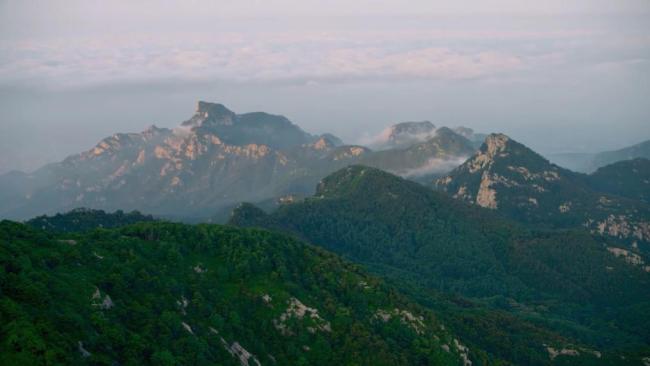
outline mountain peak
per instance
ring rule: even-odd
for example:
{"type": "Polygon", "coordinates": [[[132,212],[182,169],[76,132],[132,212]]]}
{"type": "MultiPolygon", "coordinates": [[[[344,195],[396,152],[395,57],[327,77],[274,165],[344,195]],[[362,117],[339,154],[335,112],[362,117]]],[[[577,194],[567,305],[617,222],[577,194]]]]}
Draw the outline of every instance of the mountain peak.
{"type": "Polygon", "coordinates": [[[493,133],[487,136],[479,151],[456,170],[460,171],[465,170],[473,174],[477,172],[481,173],[486,169],[491,169],[496,164],[502,168],[509,166],[522,166],[532,171],[540,171],[550,169],[552,164],[547,160],[532,150],[520,143],[501,133],[493,133]]]}
{"type": "Polygon", "coordinates": [[[198,127],[208,124],[213,125],[232,125],[235,121],[237,116],[234,112],[230,110],[222,104],[202,101],[198,101],[196,112],[192,118],[182,123],[183,126],[198,127]]]}
{"type": "Polygon", "coordinates": [[[329,133],[324,133],[319,136],[320,139],[324,139],[326,140],[335,147],[344,145],[343,141],[341,139],[334,135],[329,133]]]}
{"type": "Polygon", "coordinates": [[[371,144],[373,148],[383,150],[381,149],[404,148],[410,146],[416,143],[428,140],[436,134],[436,127],[429,121],[410,121],[408,122],[402,122],[394,124],[384,129],[375,139],[378,140],[371,144]]]}
{"type": "Polygon", "coordinates": [[[411,121],[407,122],[403,122],[395,124],[388,128],[387,142],[396,145],[401,145],[404,141],[419,140],[425,140],[429,137],[435,134],[436,128],[430,121],[411,121]]]}
{"type": "Polygon", "coordinates": [[[198,101],[197,104],[197,108],[196,112],[199,113],[234,113],[227,108],[223,105],[224,104],[202,101],[198,101]]]}
{"type": "Polygon", "coordinates": [[[429,132],[435,130],[435,126],[429,121],[409,121],[405,122],[402,122],[395,124],[390,127],[391,131],[395,134],[408,133],[420,133],[429,132]]]}
{"type": "Polygon", "coordinates": [[[367,171],[374,171],[375,169],[360,165],[351,165],[333,173],[326,177],[318,184],[316,196],[325,197],[325,196],[340,195],[355,186],[367,171]]]}
{"type": "Polygon", "coordinates": [[[444,127],[444,126],[435,130],[435,134],[436,136],[440,135],[445,136],[459,136],[464,137],[453,130],[447,127],[444,127]]]}
{"type": "MultiPolygon", "coordinates": [[[[492,209],[498,208],[497,194],[504,186],[508,189],[515,187],[531,186],[535,185],[537,191],[546,191],[550,183],[560,178],[560,171],[545,159],[530,149],[501,133],[494,133],[487,136],[478,152],[446,177],[437,180],[436,185],[441,189],[451,194],[455,197],[492,209]]],[[[537,204],[537,196],[532,194],[528,196],[531,203],[537,204]]]]}
{"type": "Polygon", "coordinates": [[[474,130],[471,128],[466,127],[462,126],[458,126],[453,129],[453,131],[462,136],[466,138],[471,139],[474,135],[474,130]]]}
{"type": "Polygon", "coordinates": [[[487,136],[485,140],[484,144],[481,148],[481,151],[486,154],[492,159],[500,153],[505,153],[512,140],[506,135],[501,133],[494,133],[487,136]]]}
{"type": "Polygon", "coordinates": [[[258,222],[262,220],[268,216],[262,209],[252,204],[247,202],[243,202],[236,207],[232,212],[228,224],[238,226],[244,226],[249,223],[253,223],[258,222]]]}
{"type": "Polygon", "coordinates": [[[319,150],[328,150],[336,146],[336,144],[328,138],[323,136],[324,137],[321,137],[317,140],[311,145],[314,149],[319,150]]]}
{"type": "Polygon", "coordinates": [[[326,177],[318,184],[315,196],[321,198],[343,197],[355,194],[366,197],[371,196],[379,192],[392,191],[398,186],[397,182],[408,182],[405,184],[412,184],[420,186],[416,183],[406,181],[394,175],[379,169],[361,165],[350,165],[331,174],[326,177]]]}
{"type": "Polygon", "coordinates": [[[146,129],[140,134],[146,138],[148,138],[160,135],[171,131],[169,129],[157,127],[154,123],[146,129]]]}

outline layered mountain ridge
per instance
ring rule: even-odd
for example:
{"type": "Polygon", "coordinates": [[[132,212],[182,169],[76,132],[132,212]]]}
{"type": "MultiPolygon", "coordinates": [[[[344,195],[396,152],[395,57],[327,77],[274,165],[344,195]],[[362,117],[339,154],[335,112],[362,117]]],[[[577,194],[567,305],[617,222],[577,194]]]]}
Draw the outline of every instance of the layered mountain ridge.
{"type": "Polygon", "coordinates": [[[631,160],[639,158],[650,159],[650,139],[637,144],[616,150],[593,153],[557,153],[548,155],[550,160],[557,164],[574,171],[586,173],[592,173],[602,167],[624,160],[631,160]]]}
{"type": "Polygon", "coordinates": [[[588,167],[589,171],[593,171],[599,168],[619,161],[640,158],[650,159],[650,140],[648,140],[634,145],[617,150],[611,151],[607,151],[596,154],[590,162],[588,167]]]}
{"type": "Polygon", "coordinates": [[[42,168],[31,174],[9,174],[0,176],[0,217],[20,219],[83,207],[108,210],[137,210],[165,217],[205,219],[226,211],[241,201],[259,202],[278,199],[287,195],[307,195],[312,193],[317,182],[328,174],[349,164],[360,163],[381,168],[401,175],[418,177],[444,174],[474,152],[471,141],[446,128],[438,128],[429,138],[407,146],[379,151],[356,145],[344,145],[340,139],[330,134],[317,136],[309,134],[283,116],[259,112],[237,114],[221,104],[200,101],[192,117],[173,129],[152,126],[140,133],[118,133],[104,139],[91,149],[42,168]]]}
{"type": "Polygon", "coordinates": [[[150,127],[139,133],[119,133],[101,140],[95,147],[28,174],[17,172],[0,176],[0,217],[36,217],[22,224],[0,221],[0,324],[0,363],[161,364],[437,364],[473,365],[640,364],[650,357],[650,286],[650,159],[619,160],[588,175],[561,168],[505,134],[480,135],[467,128],[437,127],[429,121],[397,123],[384,131],[374,146],[347,145],[332,134],[311,135],[283,116],[259,112],[237,114],[221,104],[200,101],[194,114],[175,128],[150,127]],[[166,223],[161,217],[195,221],[221,220],[229,214],[229,226],[166,223]],[[385,284],[365,271],[383,277],[385,284]]]}

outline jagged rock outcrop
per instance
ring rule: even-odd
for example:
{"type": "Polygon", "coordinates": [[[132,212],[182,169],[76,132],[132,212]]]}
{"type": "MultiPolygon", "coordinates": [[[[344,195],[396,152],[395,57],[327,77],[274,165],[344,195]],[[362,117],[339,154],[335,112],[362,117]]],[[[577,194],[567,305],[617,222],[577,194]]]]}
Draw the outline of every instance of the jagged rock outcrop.
{"type": "Polygon", "coordinates": [[[11,174],[0,176],[0,217],[20,219],[70,210],[79,207],[108,210],[136,210],[169,218],[198,219],[214,218],[221,220],[240,202],[277,202],[279,197],[309,195],[317,182],[328,174],[349,164],[363,163],[403,175],[420,175],[433,171],[446,173],[474,150],[468,140],[448,129],[437,129],[434,137],[406,148],[375,152],[363,146],[345,146],[340,139],[330,134],[315,136],[305,132],[285,117],[261,112],[238,114],[219,104],[200,101],[192,117],[173,129],[152,126],[139,133],[118,133],[104,139],[87,151],[69,157],[59,163],[51,164],[31,174],[11,174]]]}
{"type": "MultiPolygon", "coordinates": [[[[458,199],[501,212],[514,219],[529,224],[557,228],[586,227],[594,233],[617,238],[642,251],[650,251],[650,207],[641,201],[629,199],[609,193],[616,190],[598,191],[599,182],[604,178],[597,174],[590,176],[577,173],[558,167],[525,146],[502,134],[490,134],[477,153],[445,177],[435,180],[434,186],[458,199]]],[[[619,171],[618,174],[634,180],[632,172],[635,167],[628,167],[629,174],[619,171]]],[[[639,178],[632,184],[643,185],[643,178],[639,178]]]]}
{"type": "Polygon", "coordinates": [[[188,120],[182,123],[182,126],[193,128],[208,126],[232,126],[237,118],[237,115],[222,104],[199,101],[197,105],[197,109],[195,115],[188,120]]]}

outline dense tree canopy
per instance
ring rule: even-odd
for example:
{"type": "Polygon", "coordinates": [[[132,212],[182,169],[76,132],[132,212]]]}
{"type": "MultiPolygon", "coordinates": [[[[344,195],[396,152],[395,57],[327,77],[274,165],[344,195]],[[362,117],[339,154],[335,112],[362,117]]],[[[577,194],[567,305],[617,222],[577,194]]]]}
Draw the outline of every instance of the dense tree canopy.
{"type": "Polygon", "coordinates": [[[144,215],[137,211],[126,213],[120,210],[113,213],[108,213],[102,210],[96,210],[84,208],[78,208],[65,213],[58,213],[52,216],[43,215],[29,220],[25,223],[31,226],[45,230],[57,232],[73,232],[84,231],[97,228],[112,228],[141,222],[154,221],[154,218],[150,215],[144,215]]]}
{"type": "MultiPolygon", "coordinates": [[[[262,226],[290,231],[309,241],[366,265],[372,270],[404,288],[411,287],[413,296],[430,291],[455,294],[506,312],[601,349],[646,348],[650,341],[650,330],[641,324],[650,323],[650,275],[641,266],[635,265],[613,255],[606,249],[618,245],[601,237],[595,237],[584,231],[535,231],[508,221],[489,210],[469,205],[442,194],[376,169],[357,166],[344,169],[323,180],[315,196],[300,203],[285,205],[269,216],[249,205],[242,205],[234,214],[232,224],[248,226],[262,226]]],[[[504,352],[487,343],[498,337],[498,331],[493,334],[473,337],[480,346],[495,352],[504,352]]],[[[494,313],[484,313],[484,319],[468,316],[476,327],[491,317],[496,325],[499,319],[511,319],[494,313]]],[[[476,335],[476,330],[457,321],[465,336],[476,335]]],[[[520,363],[531,363],[510,354],[509,358],[520,363]]],[[[514,327],[522,327],[527,323],[512,323],[514,327]]]]}
{"type": "Polygon", "coordinates": [[[459,364],[459,350],[451,334],[443,329],[432,313],[418,306],[357,267],[321,249],[304,244],[287,236],[254,229],[241,229],[212,225],[193,226],[165,223],[143,223],[112,230],[100,229],[84,233],[54,234],[4,220],[0,227],[0,365],[94,364],[151,365],[238,364],[243,356],[249,364],[305,365],[310,364],[374,365],[459,364]]]}

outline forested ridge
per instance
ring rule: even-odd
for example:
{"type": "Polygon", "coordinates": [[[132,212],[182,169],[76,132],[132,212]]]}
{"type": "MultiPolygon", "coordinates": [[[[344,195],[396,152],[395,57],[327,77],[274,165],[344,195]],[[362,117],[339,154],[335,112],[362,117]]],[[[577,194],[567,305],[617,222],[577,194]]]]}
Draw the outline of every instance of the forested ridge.
{"type": "Polygon", "coordinates": [[[112,228],[140,222],[154,221],[153,216],[143,214],[138,211],[134,211],[126,213],[120,210],[110,213],[104,211],[85,208],[79,208],[63,213],[58,213],[52,216],[42,215],[26,221],[27,225],[45,230],[57,232],[77,232],[89,230],[97,228],[112,228]]]}
{"type": "Polygon", "coordinates": [[[461,309],[458,314],[449,313],[450,322],[456,322],[460,334],[476,340],[476,345],[516,363],[545,362],[541,354],[532,361],[522,357],[522,353],[533,354],[536,345],[520,337],[535,338],[538,344],[544,343],[544,330],[588,345],[599,352],[626,352],[631,349],[647,354],[650,335],[648,328],[650,308],[649,274],[643,269],[613,255],[608,249],[619,245],[614,241],[579,230],[534,230],[500,217],[499,213],[467,204],[379,170],[354,165],[324,179],[313,197],[299,203],[285,205],[269,215],[251,205],[241,205],[230,222],[237,225],[266,227],[291,232],[304,239],[365,265],[373,272],[408,290],[411,295],[440,308],[461,309]],[[449,306],[449,302],[426,299],[425,293],[450,294],[469,299],[469,308],[475,308],[459,318],[464,306],[449,306]],[[523,347],[516,355],[494,339],[508,339],[523,347]],[[506,321],[512,328],[506,337],[499,337],[498,323],[506,321]]]}
{"type": "Polygon", "coordinates": [[[7,221],[0,222],[0,365],[82,364],[223,365],[332,365],[503,365],[637,365],[650,355],[648,327],[650,310],[649,274],[641,267],[611,253],[620,243],[582,230],[540,230],[515,223],[496,212],[471,205],[376,169],[353,165],[323,179],[315,196],[286,205],[269,214],[250,204],[241,204],[233,213],[230,225],[188,225],[158,221],[144,214],[79,209],[50,217],[42,216],[24,224],[7,221]]]}
{"type": "MultiPolygon", "coordinates": [[[[100,229],[79,233],[55,234],[4,220],[0,229],[0,365],[47,365],[54,364],[133,365],[140,364],[163,365],[245,364],[312,365],[322,364],[369,365],[459,364],[463,347],[429,311],[416,304],[359,268],[321,249],[296,241],[288,236],[255,229],[242,229],[213,225],[194,226],[166,223],[142,223],[109,230],[100,229]]],[[[472,350],[472,357],[477,358],[481,350],[472,350]]]]}

